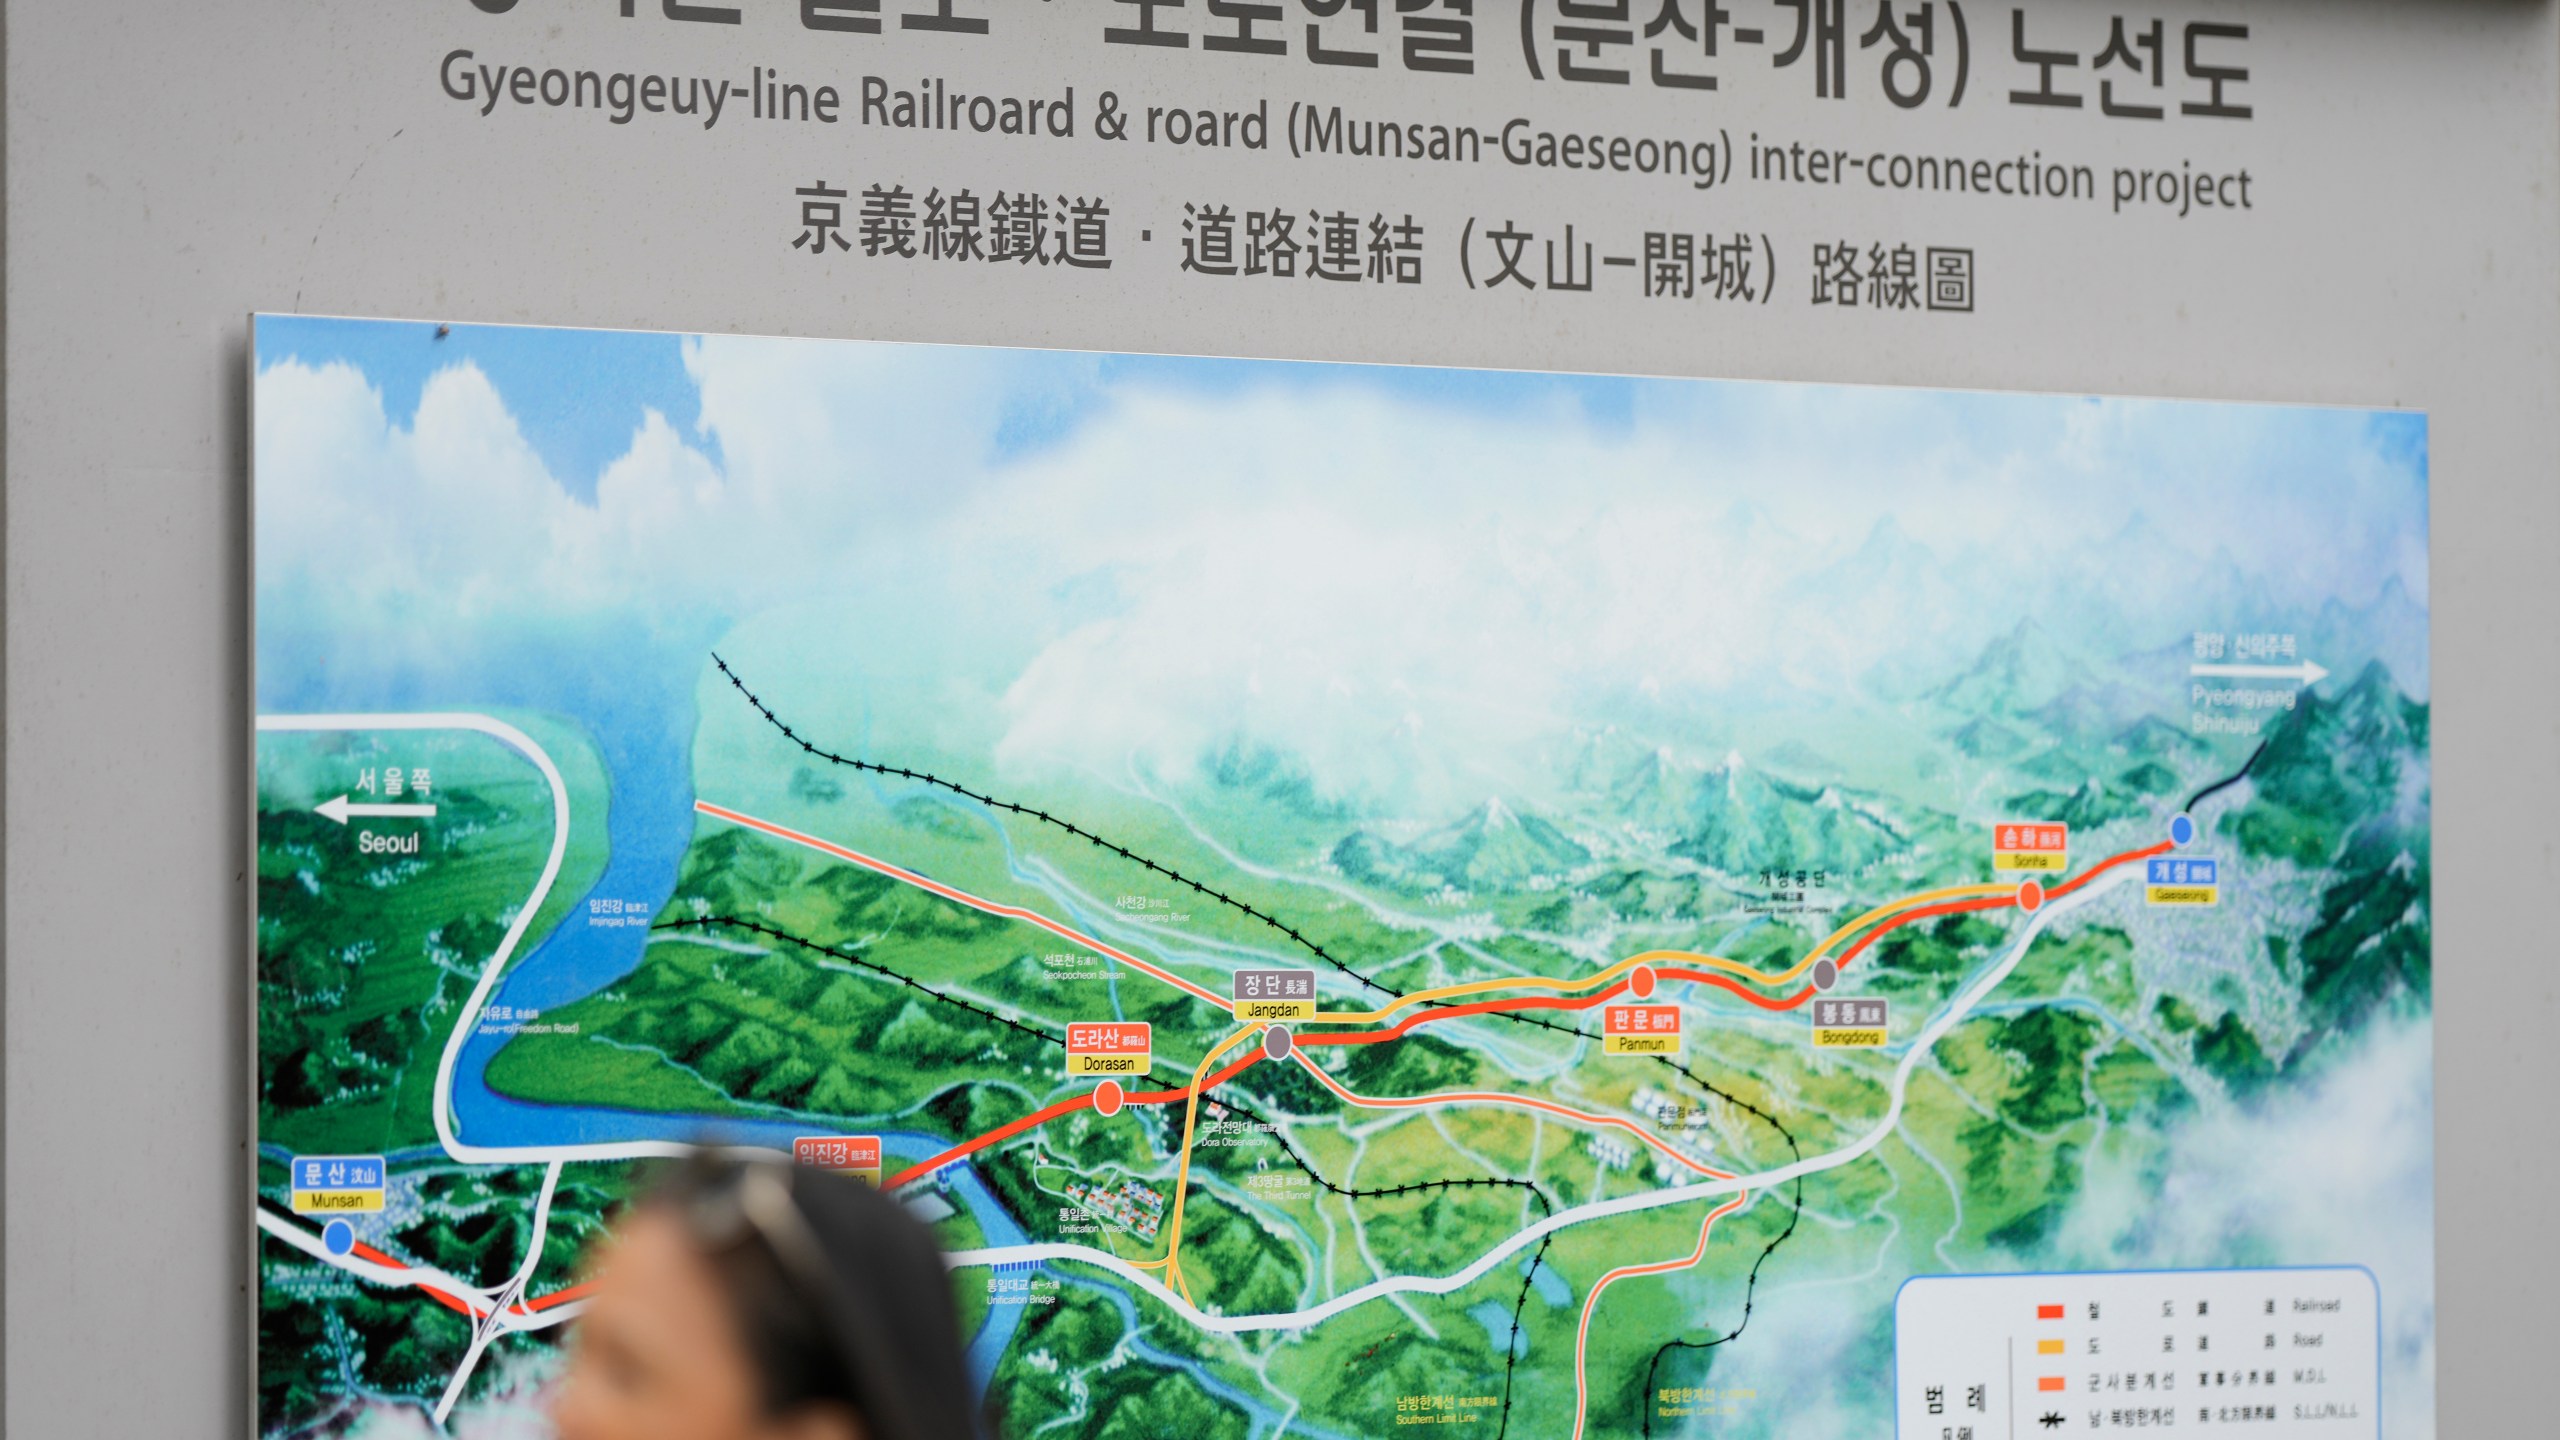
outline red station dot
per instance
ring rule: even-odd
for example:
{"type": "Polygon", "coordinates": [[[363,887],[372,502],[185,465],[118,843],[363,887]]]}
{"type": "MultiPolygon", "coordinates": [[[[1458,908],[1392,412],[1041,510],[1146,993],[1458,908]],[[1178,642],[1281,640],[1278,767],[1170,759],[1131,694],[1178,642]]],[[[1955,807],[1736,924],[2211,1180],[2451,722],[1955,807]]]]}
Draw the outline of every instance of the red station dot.
{"type": "Polygon", "coordinates": [[[2033,879],[2021,881],[2017,894],[2017,904],[2023,911],[2032,912],[2040,907],[2044,899],[2044,889],[2040,882],[2033,879]]]}
{"type": "Polygon", "coordinates": [[[1633,971],[1630,977],[1629,987],[1632,995],[1639,1000],[1650,998],[1655,991],[1657,980],[1654,970],[1648,965],[1639,965],[1633,971]]]}
{"type": "Polygon", "coordinates": [[[1116,1115],[1123,1107],[1124,1095],[1122,1087],[1117,1080],[1105,1078],[1098,1086],[1094,1098],[1094,1107],[1098,1113],[1106,1117],[1116,1115]]]}

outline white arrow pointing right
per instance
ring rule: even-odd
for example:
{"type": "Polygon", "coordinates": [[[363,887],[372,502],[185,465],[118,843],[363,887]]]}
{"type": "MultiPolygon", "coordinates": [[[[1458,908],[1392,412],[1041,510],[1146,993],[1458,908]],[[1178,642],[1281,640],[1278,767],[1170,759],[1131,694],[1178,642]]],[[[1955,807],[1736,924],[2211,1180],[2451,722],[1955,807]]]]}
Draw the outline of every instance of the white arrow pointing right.
{"type": "Polygon", "coordinates": [[[2332,673],[2316,663],[2306,660],[2296,665],[2280,666],[2236,664],[2197,664],[2191,666],[2191,675],[2210,677],[2291,680],[2305,686],[2313,684],[2332,673]]]}

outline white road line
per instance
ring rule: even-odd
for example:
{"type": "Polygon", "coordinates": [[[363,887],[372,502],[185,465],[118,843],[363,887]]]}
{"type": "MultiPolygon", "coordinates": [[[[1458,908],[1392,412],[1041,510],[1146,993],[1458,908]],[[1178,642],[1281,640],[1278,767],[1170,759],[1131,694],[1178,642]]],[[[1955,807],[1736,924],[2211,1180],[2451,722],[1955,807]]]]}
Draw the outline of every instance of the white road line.
{"type": "Polygon", "coordinates": [[[1444,1277],[1398,1277],[1374,1281],[1315,1306],[1290,1312],[1245,1316],[1210,1315],[1118,1257],[1087,1246],[1051,1242],[954,1252],[948,1259],[953,1268],[1018,1264],[1041,1260],[1081,1260],[1121,1276],[1202,1329],[1229,1334],[1298,1330],[1390,1294],[1449,1294],[1465,1288],[1520,1251],[1552,1233],[1576,1224],[1771,1186],[1844,1166],[1864,1157],[1891,1134],[1900,1121],[1910,1076],[1922,1058],[2016,968],[2033,942],[2055,918],[2121,886],[2139,872],[2129,867],[2114,870],[2061,899],[2045,902],[2017,934],[2004,958],[1927,1025],[1899,1062],[1890,1081],[1890,1105],[1875,1126],[1850,1145],[1769,1170],[1622,1197],[1565,1210],[1520,1231],[1458,1272],[1444,1277]]]}
{"type": "Polygon", "coordinates": [[[330,1252],[320,1234],[281,1218],[261,1205],[255,1208],[258,1228],[311,1256],[371,1282],[390,1287],[433,1287],[485,1309],[491,1304],[489,1294],[440,1270],[427,1267],[397,1267],[383,1265],[351,1254],[342,1256],[330,1252]]]}
{"type": "MultiPolygon", "coordinates": [[[[953,1269],[1059,1260],[1083,1261],[1120,1275],[1202,1329],[1229,1334],[1303,1329],[1368,1302],[1394,1294],[1448,1294],[1464,1288],[1539,1239],[1573,1225],[1769,1186],[1848,1165],[1870,1153],[1899,1123],[1911,1074],[1922,1057],[2013,971],[2037,936],[2058,916],[2086,904],[2131,879],[2135,871],[2122,867],[2038,908],[2012,942],[2005,958],[1927,1025],[1893,1071],[1888,1110],[1875,1127],[1847,1146],[1774,1169],[1632,1195],[1566,1210],[1524,1229],[1461,1270],[1445,1277],[1397,1277],[1378,1280],[1303,1310],[1252,1316],[1210,1315],[1111,1253],[1083,1245],[1049,1242],[955,1252],[946,1258],[953,1269]]],[[[523,732],[485,715],[449,714],[260,715],[260,730],[469,729],[499,737],[534,760],[553,789],[555,838],[543,875],[480,978],[441,1059],[433,1104],[439,1136],[449,1154],[465,1163],[553,1163],[565,1161],[685,1155],[692,1147],[670,1142],[643,1141],[561,1146],[482,1147],[463,1144],[453,1131],[450,1113],[450,1079],[462,1045],[504,966],[556,878],[565,852],[569,820],[565,784],[547,755],[523,732]]],[[[262,1210],[261,1225],[275,1229],[262,1210]]]]}
{"type": "Polygon", "coordinates": [[[524,1261],[508,1283],[492,1297],[492,1309],[487,1318],[476,1325],[474,1336],[434,1410],[435,1423],[443,1426],[481,1356],[498,1335],[520,1328],[507,1324],[508,1309],[517,1303],[540,1262],[551,1207],[563,1162],[555,1160],[547,1167],[538,1196],[524,1261]]]}
{"type": "MultiPolygon", "coordinates": [[[[524,731],[488,715],[465,712],[262,714],[255,719],[258,731],[307,733],[355,730],[465,730],[493,736],[533,761],[549,787],[553,812],[552,840],[542,873],[482,970],[443,1049],[431,1095],[431,1113],[441,1145],[454,1159],[467,1163],[504,1163],[541,1156],[521,1156],[510,1148],[470,1146],[460,1140],[451,1107],[451,1082],[459,1055],[505,968],[539,913],[562,869],[570,828],[570,807],[563,778],[549,755],[524,731]]],[[[554,1158],[545,1177],[525,1266],[496,1297],[433,1270],[402,1271],[329,1253],[317,1237],[258,1208],[259,1227],[331,1264],[387,1286],[431,1282],[484,1309],[486,1317],[475,1317],[474,1336],[433,1414],[441,1427],[485,1348],[501,1333],[542,1328],[572,1319],[583,1307],[574,1303],[520,1320],[508,1312],[538,1264],[549,1205],[561,1166],[554,1158]]]]}
{"type": "Polygon", "coordinates": [[[473,1163],[502,1163],[543,1158],[504,1148],[467,1146],[458,1139],[450,1102],[451,1081],[459,1055],[506,964],[538,914],[562,868],[570,829],[570,808],[563,778],[548,754],[525,732],[494,717],[468,712],[261,714],[256,721],[259,731],[304,732],[355,730],[468,730],[493,736],[529,758],[538,768],[550,788],[554,815],[553,838],[545,866],[534,888],[485,966],[441,1055],[430,1104],[440,1142],[456,1160],[473,1163]]]}
{"type": "Polygon", "coordinates": [[[999,918],[1030,924],[1150,975],[1224,1011],[1233,1012],[1233,1002],[1152,963],[1029,908],[989,900],[851,848],[698,798],[694,807],[697,812],[823,853],[923,890],[951,902],[999,918]]]}
{"type": "MultiPolygon", "coordinates": [[[[329,1253],[321,1236],[269,1211],[263,1205],[256,1208],[257,1223],[262,1230],[314,1258],[367,1281],[390,1288],[433,1287],[486,1310],[494,1304],[491,1294],[432,1267],[390,1267],[352,1255],[342,1256],[329,1253]]],[[[505,1312],[505,1328],[517,1331],[536,1330],[565,1322],[583,1311],[584,1300],[553,1306],[537,1312],[505,1312]]]]}
{"type": "Polygon", "coordinates": [[[1443,1105],[1470,1104],[1522,1109],[1556,1116],[1591,1127],[1620,1129],[1695,1174],[1719,1179],[1728,1178],[1729,1172],[1710,1167],[1684,1154],[1649,1131],[1622,1117],[1589,1114],[1531,1097],[1484,1091],[1437,1092],[1413,1097],[1366,1097],[1355,1094],[1314,1063],[1307,1048],[1297,1047],[1289,1056],[1324,1086],[1346,1102],[1360,1108],[1388,1110],[1433,1109],[1443,1105]]]}
{"type": "Polygon", "coordinates": [[[553,841],[543,872],[492,956],[485,964],[442,1053],[432,1093],[431,1107],[440,1143],[455,1161],[478,1164],[537,1164],[560,1160],[615,1160],[659,1157],[679,1158],[692,1153],[693,1147],[670,1141],[609,1142],[566,1146],[485,1146],[468,1144],[459,1138],[451,1102],[452,1082],[459,1055],[505,968],[547,898],[563,864],[570,826],[570,809],[564,781],[550,757],[525,732],[490,716],[467,712],[371,713],[259,715],[256,727],[262,731],[416,730],[457,729],[492,735],[528,757],[540,770],[551,790],[554,812],[553,841]]]}

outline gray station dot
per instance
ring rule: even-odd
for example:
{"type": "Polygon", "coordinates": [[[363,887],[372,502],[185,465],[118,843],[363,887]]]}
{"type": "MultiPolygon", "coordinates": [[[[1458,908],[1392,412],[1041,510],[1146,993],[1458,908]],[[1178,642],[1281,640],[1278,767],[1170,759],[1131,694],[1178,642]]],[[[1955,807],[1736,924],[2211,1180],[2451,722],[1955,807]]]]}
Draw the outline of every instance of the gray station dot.
{"type": "Polygon", "coordinates": [[[1266,1028],[1263,1045],[1266,1058],[1273,1060],[1285,1060],[1291,1054],[1294,1042],[1291,1031],[1285,1025],[1273,1025],[1266,1028]]]}
{"type": "Polygon", "coordinates": [[[1838,977],[1838,968],[1835,962],[1827,957],[1816,962],[1812,974],[1813,983],[1817,990],[1828,991],[1836,984],[1838,977]]]}

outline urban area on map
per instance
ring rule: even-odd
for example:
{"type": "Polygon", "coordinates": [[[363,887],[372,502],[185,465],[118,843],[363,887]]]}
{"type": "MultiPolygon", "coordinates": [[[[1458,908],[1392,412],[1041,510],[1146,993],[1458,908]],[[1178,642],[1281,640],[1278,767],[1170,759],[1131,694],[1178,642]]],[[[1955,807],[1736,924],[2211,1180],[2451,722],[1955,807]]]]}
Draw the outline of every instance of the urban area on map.
{"type": "Polygon", "coordinates": [[[263,1434],[537,1436],[608,1219],[689,1143],[758,1147],[864,1176],[937,1229],[995,1436],[1362,1439],[1429,1424],[1494,1437],[2432,1434],[2434,1385],[2426,424],[2408,414],[261,317],[256,344],[258,1404],[263,1434]]]}

